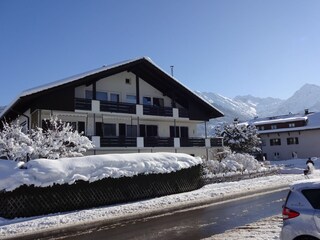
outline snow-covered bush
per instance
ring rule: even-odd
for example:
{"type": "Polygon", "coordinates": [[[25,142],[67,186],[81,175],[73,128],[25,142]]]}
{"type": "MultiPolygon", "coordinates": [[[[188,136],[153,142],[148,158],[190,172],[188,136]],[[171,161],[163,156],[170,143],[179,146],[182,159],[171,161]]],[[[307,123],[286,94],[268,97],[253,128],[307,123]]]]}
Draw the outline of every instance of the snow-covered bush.
{"type": "Polygon", "coordinates": [[[264,168],[261,163],[262,162],[257,161],[254,157],[248,154],[233,153],[231,154],[230,154],[224,159],[220,161],[216,160],[209,160],[205,162],[204,163],[204,167],[206,175],[211,174],[217,175],[218,174],[233,173],[237,172],[241,173],[246,172],[256,172],[261,170],[264,168]]]}
{"type": "Polygon", "coordinates": [[[13,124],[3,123],[3,129],[0,133],[0,157],[12,160],[28,162],[28,160],[33,159],[41,158],[56,159],[64,157],[74,157],[83,156],[83,153],[89,149],[93,148],[92,142],[86,137],[74,130],[70,124],[64,123],[56,117],[51,117],[47,122],[46,129],[38,128],[32,130],[27,134],[22,132],[22,128],[19,123],[13,124]]]}

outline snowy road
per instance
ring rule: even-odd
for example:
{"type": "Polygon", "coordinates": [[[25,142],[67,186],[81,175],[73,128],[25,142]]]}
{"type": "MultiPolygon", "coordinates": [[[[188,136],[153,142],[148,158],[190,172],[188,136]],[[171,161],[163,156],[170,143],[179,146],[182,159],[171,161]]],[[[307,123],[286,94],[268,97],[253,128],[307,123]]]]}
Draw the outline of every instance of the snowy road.
{"type": "Polygon", "coordinates": [[[23,218],[11,220],[0,219],[0,238],[3,239],[15,237],[29,236],[29,239],[34,239],[34,234],[38,234],[50,236],[54,233],[67,229],[73,229],[75,228],[82,229],[88,226],[92,228],[95,224],[99,223],[109,224],[118,222],[125,219],[135,219],[142,218],[155,213],[158,214],[175,211],[192,206],[200,206],[206,203],[220,202],[237,197],[249,195],[258,192],[264,192],[266,188],[278,188],[287,186],[292,182],[299,179],[304,179],[304,176],[300,174],[285,174],[246,180],[239,182],[231,182],[216,184],[209,184],[198,190],[190,192],[172,195],[133,203],[116,205],[66,213],[48,215],[31,218],[23,218]]]}
{"type": "Polygon", "coordinates": [[[201,240],[226,240],[224,239],[233,240],[245,239],[264,240],[279,240],[280,230],[281,232],[282,220],[281,215],[274,215],[276,216],[269,217],[256,222],[239,227],[235,228],[236,229],[229,230],[224,233],[215,235],[207,238],[201,240]]]}
{"type": "Polygon", "coordinates": [[[115,240],[132,239],[133,235],[135,240],[157,239],[159,240],[200,239],[224,232],[227,230],[243,226],[248,223],[256,222],[259,219],[272,216],[281,212],[281,207],[283,203],[284,199],[287,194],[287,190],[282,190],[269,193],[252,196],[211,205],[205,207],[163,215],[158,217],[144,218],[133,221],[124,222],[117,224],[105,226],[63,238],[67,240],[71,239],[84,240],[89,239],[102,240],[108,238],[115,240]]]}

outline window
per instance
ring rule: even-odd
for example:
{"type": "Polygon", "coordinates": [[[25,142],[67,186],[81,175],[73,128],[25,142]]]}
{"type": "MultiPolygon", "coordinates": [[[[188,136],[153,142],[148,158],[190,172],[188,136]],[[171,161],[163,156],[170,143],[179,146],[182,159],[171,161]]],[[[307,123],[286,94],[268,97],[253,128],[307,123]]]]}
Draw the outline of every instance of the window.
{"type": "MultiPolygon", "coordinates": [[[[106,101],[108,100],[108,96],[107,92],[101,92],[97,91],[96,94],[96,100],[106,101]]],[[[85,98],[88,99],[93,99],[93,92],[90,90],[86,90],[85,93],[85,98]]]]}
{"type": "Polygon", "coordinates": [[[85,98],[88,99],[93,99],[93,92],[89,90],[86,90],[85,93],[85,98]]]}
{"type": "Polygon", "coordinates": [[[277,138],[275,139],[270,139],[270,145],[273,146],[277,145],[281,145],[281,139],[277,138]]]}
{"type": "Polygon", "coordinates": [[[277,125],[273,124],[275,125],[271,125],[271,129],[277,129],[277,125]]]}
{"type": "Polygon", "coordinates": [[[153,105],[159,107],[164,107],[164,99],[162,98],[153,98],[153,105]]]}
{"type": "Polygon", "coordinates": [[[180,127],[181,137],[182,138],[189,138],[188,129],[188,127],[180,127]]]}
{"type": "Polygon", "coordinates": [[[126,134],[127,137],[136,137],[137,135],[137,125],[127,125],[126,128],[127,131],[126,134]]]}
{"type": "Polygon", "coordinates": [[[131,84],[131,79],[127,78],[125,80],[126,85],[127,84],[131,84]]]}
{"type": "Polygon", "coordinates": [[[139,135],[141,137],[154,137],[158,136],[158,126],[156,125],[147,125],[141,124],[139,127],[139,132],[140,130],[139,135]]]}
{"type": "Polygon", "coordinates": [[[154,125],[147,125],[146,128],[146,136],[151,137],[158,136],[158,126],[154,125]]]}
{"type": "Polygon", "coordinates": [[[143,97],[143,105],[151,105],[151,97],[143,97]]]}
{"type": "Polygon", "coordinates": [[[79,133],[83,133],[85,136],[85,122],[81,121],[79,121],[78,124],[78,131],[79,133]]]}
{"type": "Polygon", "coordinates": [[[103,123],[103,136],[116,136],[116,124],[109,124],[105,123],[104,125],[103,123]]]}
{"type": "Polygon", "coordinates": [[[176,138],[180,137],[180,131],[179,127],[175,126],[177,127],[171,126],[170,127],[170,137],[178,137],[176,138]]]}
{"type": "Polygon", "coordinates": [[[110,101],[114,102],[118,102],[116,103],[120,102],[120,95],[115,93],[110,93],[110,101]]]}
{"type": "Polygon", "coordinates": [[[170,137],[174,137],[189,138],[189,132],[188,127],[183,126],[179,126],[173,127],[175,126],[170,126],[170,137]]]}
{"type": "Polygon", "coordinates": [[[258,130],[262,130],[261,131],[265,130],[264,126],[258,126],[258,130]]]}
{"type": "Polygon", "coordinates": [[[279,159],[280,155],[280,153],[278,152],[274,152],[274,159],[279,159]]]}
{"type": "Polygon", "coordinates": [[[96,95],[96,100],[105,101],[109,100],[108,99],[108,95],[107,92],[98,92],[97,90],[96,95]]]}
{"type": "Polygon", "coordinates": [[[311,204],[313,208],[318,209],[320,209],[320,200],[319,202],[320,196],[320,189],[305,189],[301,191],[302,193],[310,203],[311,204]]]}
{"type": "Polygon", "coordinates": [[[298,137],[290,137],[292,138],[287,138],[287,145],[299,144],[299,140],[298,137]]]}
{"type": "Polygon", "coordinates": [[[136,96],[134,95],[126,95],[126,101],[127,103],[131,103],[136,104],[136,96]]]}
{"type": "Polygon", "coordinates": [[[295,127],[295,123],[289,123],[289,128],[291,128],[295,127]]]}

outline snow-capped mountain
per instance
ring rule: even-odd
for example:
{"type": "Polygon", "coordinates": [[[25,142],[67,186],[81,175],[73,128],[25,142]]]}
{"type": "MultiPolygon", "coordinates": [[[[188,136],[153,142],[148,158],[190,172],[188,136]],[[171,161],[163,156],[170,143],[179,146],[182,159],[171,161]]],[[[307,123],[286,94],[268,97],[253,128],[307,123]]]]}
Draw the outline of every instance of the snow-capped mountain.
{"type": "Polygon", "coordinates": [[[290,97],[281,104],[280,105],[275,113],[279,115],[290,112],[295,113],[299,113],[304,111],[304,109],[308,109],[311,111],[320,111],[320,86],[319,86],[312,84],[306,84],[303,86],[290,97]]]}
{"type": "MultiPolygon", "coordinates": [[[[266,98],[255,97],[250,95],[242,96],[238,96],[232,99],[220,95],[215,93],[207,92],[201,92],[195,91],[198,95],[213,105],[224,113],[225,117],[212,120],[210,122],[207,126],[208,133],[212,134],[214,126],[221,122],[231,122],[236,118],[240,121],[244,121],[249,120],[255,117],[264,117],[288,114],[289,112],[294,113],[303,113],[307,109],[315,112],[320,111],[320,86],[312,84],[305,84],[289,98],[285,100],[270,97],[266,98]]],[[[203,126],[199,126],[200,133],[204,131],[203,126]]]]}

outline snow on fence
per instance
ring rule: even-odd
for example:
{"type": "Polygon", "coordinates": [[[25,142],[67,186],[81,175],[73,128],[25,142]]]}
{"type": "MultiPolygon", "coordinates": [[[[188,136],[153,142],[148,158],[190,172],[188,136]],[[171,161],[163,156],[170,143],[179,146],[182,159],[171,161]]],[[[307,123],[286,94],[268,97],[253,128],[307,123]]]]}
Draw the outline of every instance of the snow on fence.
{"type": "Polygon", "coordinates": [[[146,175],[142,174],[130,177],[112,178],[108,177],[97,181],[91,182],[81,180],[77,180],[74,184],[56,184],[46,187],[39,187],[23,185],[11,191],[2,190],[0,193],[0,217],[8,218],[27,217],[52,213],[76,210],[102,206],[118,203],[122,203],[172,194],[195,190],[204,185],[201,176],[201,164],[193,166],[169,173],[164,173],[150,174],[146,175]]]}

